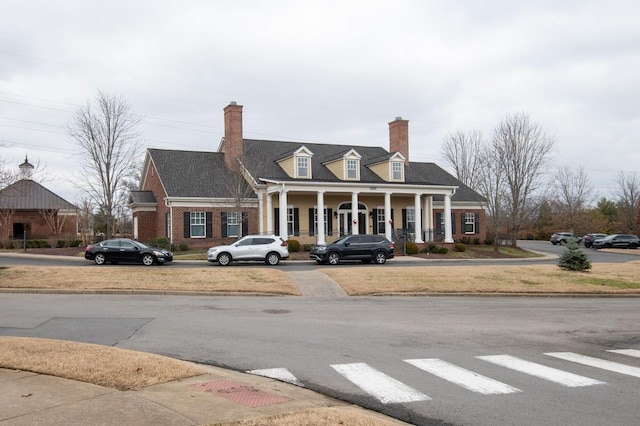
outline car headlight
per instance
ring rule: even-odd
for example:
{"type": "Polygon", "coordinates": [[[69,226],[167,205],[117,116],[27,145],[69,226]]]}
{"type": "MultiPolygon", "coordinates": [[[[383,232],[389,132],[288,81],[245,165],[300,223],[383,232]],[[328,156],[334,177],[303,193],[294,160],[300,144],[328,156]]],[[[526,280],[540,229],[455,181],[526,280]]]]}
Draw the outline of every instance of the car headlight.
{"type": "Polygon", "coordinates": [[[317,246],[313,249],[318,252],[323,252],[327,250],[327,247],[325,246],[317,246]]]}
{"type": "Polygon", "coordinates": [[[158,250],[154,250],[153,253],[156,256],[163,256],[166,254],[163,252],[158,250]]]}

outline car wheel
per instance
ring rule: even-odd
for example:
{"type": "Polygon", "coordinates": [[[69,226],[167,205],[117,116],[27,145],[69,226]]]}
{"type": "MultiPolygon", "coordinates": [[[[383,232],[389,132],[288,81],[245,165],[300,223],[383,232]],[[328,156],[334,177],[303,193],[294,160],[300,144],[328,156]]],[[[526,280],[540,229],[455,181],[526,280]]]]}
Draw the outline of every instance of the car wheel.
{"type": "Polygon", "coordinates": [[[376,264],[383,264],[386,262],[387,258],[386,254],[384,252],[380,251],[379,251],[374,254],[374,259],[376,264]]]}
{"type": "Polygon", "coordinates": [[[98,265],[102,265],[106,263],[106,258],[104,254],[100,253],[99,253],[95,255],[94,262],[98,265]]]}
{"type": "Polygon", "coordinates": [[[637,245],[632,243],[632,244],[629,245],[629,249],[637,249],[638,246],[637,245]]]}
{"type": "Polygon", "coordinates": [[[221,253],[218,257],[218,263],[222,266],[228,266],[231,262],[231,256],[227,253],[221,253]]]}
{"type": "Polygon", "coordinates": [[[564,245],[566,244],[566,240],[560,240],[559,243],[560,245],[564,245]]]}
{"type": "Polygon", "coordinates": [[[149,254],[145,254],[142,258],[142,263],[146,266],[150,266],[154,263],[154,259],[153,255],[149,254]]]}
{"type": "Polygon", "coordinates": [[[558,244],[556,242],[552,242],[552,245],[556,246],[554,245],[558,244]]]}
{"type": "Polygon", "coordinates": [[[280,258],[279,254],[274,252],[271,252],[266,256],[265,263],[272,266],[278,265],[280,258]]]}
{"type": "Polygon", "coordinates": [[[328,263],[332,265],[336,265],[338,264],[340,260],[340,256],[339,253],[335,252],[330,252],[327,258],[328,259],[328,263]]]}

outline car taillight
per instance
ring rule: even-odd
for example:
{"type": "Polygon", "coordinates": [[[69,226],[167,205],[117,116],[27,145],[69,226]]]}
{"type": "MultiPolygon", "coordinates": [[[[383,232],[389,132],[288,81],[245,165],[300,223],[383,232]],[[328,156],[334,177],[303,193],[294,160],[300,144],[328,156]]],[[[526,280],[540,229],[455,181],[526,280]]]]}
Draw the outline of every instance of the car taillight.
{"type": "Polygon", "coordinates": [[[281,246],[282,247],[287,247],[288,245],[289,244],[285,241],[282,241],[281,246]]]}
{"type": "Polygon", "coordinates": [[[89,251],[93,248],[92,247],[91,245],[87,245],[85,251],[89,251]]]}
{"type": "Polygon", "coordinates": [[[394,243],[390,243],[389,246],[390,249],[393,250],[394,250],[395,246],[394,243]]]}

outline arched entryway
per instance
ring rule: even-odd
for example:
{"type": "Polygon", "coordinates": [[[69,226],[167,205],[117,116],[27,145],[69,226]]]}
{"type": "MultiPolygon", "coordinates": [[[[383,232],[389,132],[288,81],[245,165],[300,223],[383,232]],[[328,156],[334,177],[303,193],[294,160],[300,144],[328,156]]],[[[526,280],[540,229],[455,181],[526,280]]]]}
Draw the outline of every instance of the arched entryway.
{"type": "MultiPolygon", "coordinates": [[[[352,209],[352,202],[343,202],[338,207],[336,214],[338,222],[339,234],[340,236],[349,235],[352,233],[353,214],[352,209]]],[[[358,217],[356,218],[358,227],[358,234],[366,234],[368,225],[367,222],[368,220],[367,207],[364,203],[358,202],[358,217]]]]}

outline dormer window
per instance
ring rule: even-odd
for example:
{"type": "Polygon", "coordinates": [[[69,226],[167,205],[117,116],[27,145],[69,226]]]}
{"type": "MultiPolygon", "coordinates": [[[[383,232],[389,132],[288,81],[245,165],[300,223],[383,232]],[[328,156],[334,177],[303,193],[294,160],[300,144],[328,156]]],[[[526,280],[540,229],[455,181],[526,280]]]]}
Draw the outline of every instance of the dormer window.
{"type": "Polygon", "coordinates": [[[400,161],[392,161],[391,164],[391,179],[394,181],[403,181],[403,172],[404,166],[403,168],[404,163],[400,161]]]}
{"type": "Polygon", "coordinates": [[[297,177],[304,178],[308,178],[309,176],[309,158],[307,157],[297,157],[297,177]]]}
{"type": "Polygon", "coordinates": [[[346,172],[347,170],[346,177],[348,179],[358,179],[358,160],[356,159],[347,159],[346,162],[346,172]]]}

